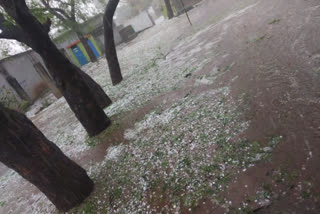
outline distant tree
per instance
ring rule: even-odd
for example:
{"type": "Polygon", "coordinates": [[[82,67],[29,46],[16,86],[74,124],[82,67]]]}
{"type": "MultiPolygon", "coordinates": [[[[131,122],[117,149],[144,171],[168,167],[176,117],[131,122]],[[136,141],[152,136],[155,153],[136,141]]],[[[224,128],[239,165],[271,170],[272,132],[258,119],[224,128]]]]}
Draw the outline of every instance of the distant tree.
{"type": "Polygon", "coordinates": [[[67,29],[70,29],[76,33],[84,47],[90,58],[91,62],[96,62],[97,58],[90,47],[87,40],[84,35],[81,23],[86,21],[93,15],[92,12],[96,8],[88,6],[93,4],[92,0],[33,0],[33,9],[36,10],[36,9],[41,13],[48,12],[57,19],[57,26],[61,26],[67,29]],[[41,4],[37,3],[39,1],[41,2],[41,4]]]}
{"type": "Polygon", "coordinates": [[[10,168],[16,171],[24,178],[36,186],[40,191],[44,193],[53,204],[61,211],[66,211],[78,205],[92,192],[94,184],[85,171],[81,167],[64,155],[60,149],[53,143],[47,139],[27,117],[22,114],[4,107],[0,103],[0,161],[10,168]]]}
{"type": "Polygon", "coordinates": [[[121,70],[118,59],[114,40],[113,27],[113,17],[116,9],[119,2],[119,0],[109,0],[108,4],[107,4],[105,12],[103,21],[104,25],[105,47],[105,55],[108,63],[109,69],[110,74],[113,85],[120,83],[123,79],[121,72],[121,70]]]}
{"type": "Polygon", "coordinates": [[[96,89],[102,90],[88,75],[83,72],[76,66],[71,63],[57,48],[51,40],[48,34],[51,24],[50,19],[47,19],[45,23],[41,24],[31,13],[24,0],[0,0],[0,6],[2,6],[2,13],[0,13],[0,30],[1,28],[0,38],[13,39],[26,44],[41,55],[51,75],[57,84],[57,86],[62,93],[66,100],[78,119],[91,137],[98,134],[110,125],[110,120],[105,114],[102,108],[99,106],[98,99],[93,92],[96,89]],[[6,12],[5,14],[3,8],[6,12]]]}
{"type": "Polygon", "coordinates": [[[172,19],[174,16],[173,10],[171,4],[170,0],[164,0],[166,7],[167,11],[168,19],[172,19]]]}

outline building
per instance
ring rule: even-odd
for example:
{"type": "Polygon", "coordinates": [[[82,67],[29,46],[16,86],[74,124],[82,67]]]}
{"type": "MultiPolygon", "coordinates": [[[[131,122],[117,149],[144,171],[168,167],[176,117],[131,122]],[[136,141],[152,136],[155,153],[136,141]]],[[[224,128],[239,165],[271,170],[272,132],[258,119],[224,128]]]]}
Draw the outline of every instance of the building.
{"type": "MultiPolygon", "coordinates": [[[[70,30],[61,34],[54,39],[54,41],[58,48],[75,64],[79,66],[82,66],[90,62],[90,59],[83,45],[80,41],[76,33],[70,30]]],[[[100,14],[94,17],[93,17],[86,22],[82,24],[82,27],[81,27],[83,34],[87,40],[89,45],[96,57],[101,57],[104,53],[104,37],[103,16],[104,15],[100,14]]],[[[114,26],[114,37],[116,45],[121,43],[122,39],[119,33],[117,26],[114,26]]]]}
{"type": "Polygon", "coordinates": [[[18,104],[24,101],[33,102],[45,92],[50,89],[56,97],[61,97],[60,91],[56,88],[54,83],[51,77],[46,68],[42,59],[36,52],[31,50],[0,60],[0,97],[7,96],[8,91],[10,94],[10,96],[14,97],[18,104]]]}
{"type": "Polygon", "coordinates": [[[194,6],[195,5],[202,1],[203,0],[172,0],[172,4],[177,15],[179,15],[183,13],[184,11],[185,8],[187,11],[193,8],[194,6]]]}

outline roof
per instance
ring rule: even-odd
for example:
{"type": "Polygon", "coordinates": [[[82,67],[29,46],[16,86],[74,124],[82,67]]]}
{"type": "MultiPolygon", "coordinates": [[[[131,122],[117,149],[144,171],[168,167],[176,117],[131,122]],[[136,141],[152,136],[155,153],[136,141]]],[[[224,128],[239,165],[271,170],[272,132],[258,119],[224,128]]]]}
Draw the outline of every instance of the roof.
{"type": "MultiPolygon", "coordinates": [[[[78,40],[74,42],[66,47],[66,48],[70,48],[75,45],[81,42],[79,41],[81,40],[78,40]]],[[[88,39],[91,35],[86,35],[84,38],[88,39]]]]}
{"type": "Polygon", "coordinates": [[[32,52],[35,52],[31,49],[29,50],[27,50],[27,51],[16,54],[2,59],[1,58],[0,63],[2,63],[6,61],[7,61],[20,57],[24,55],[26,55],[32,52]]]}

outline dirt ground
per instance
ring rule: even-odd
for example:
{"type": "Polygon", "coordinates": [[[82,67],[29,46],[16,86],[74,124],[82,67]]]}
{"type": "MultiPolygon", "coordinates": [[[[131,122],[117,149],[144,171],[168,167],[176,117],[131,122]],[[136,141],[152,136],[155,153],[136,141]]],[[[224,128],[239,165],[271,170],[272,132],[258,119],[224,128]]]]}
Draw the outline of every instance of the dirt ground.
{"type": "MultiPolygon", "coordinates": [[[[320,213],[320,26],[320,4],[318,0],[242,0],[205,0],[189,13],[194,26],[189,25],[184,15],[165,22],[142,33],[130,43],[119,47],[119,57],[124,75],[124,82],[113,88],[107,73],[105,60],[84,67],[104,88],[115,103],[104,111],[114,120],[111,128],[96,139],[88,139],[63,99],[58,100],[46,109],[31,118],[38,127],[69,156],[85,168],[96,183],[96,190],[83,205],[71,211],[71,213],[268,213],[320,213]]],[[[0,164],[0,213],[57,213],[53,205],[33,186],[0,164]]]]}

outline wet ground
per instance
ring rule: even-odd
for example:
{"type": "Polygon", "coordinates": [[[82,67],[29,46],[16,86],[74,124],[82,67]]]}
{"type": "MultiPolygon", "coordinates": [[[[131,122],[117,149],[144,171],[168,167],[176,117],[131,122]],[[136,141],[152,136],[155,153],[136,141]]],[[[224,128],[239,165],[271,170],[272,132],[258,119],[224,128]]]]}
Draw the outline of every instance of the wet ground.
{"type": "MultiPolygon", "coordinates": [[[[279,213],[320,213],[320,172],[320,114],[320,3],[315,0],[272,0],[268,1],[258,0],[212,0],[203,2],[189,13],[193,24],[192,28],[184,15],[165,22],[142,33],[130,43],[119,47],[119,57],[124,75],[124,82],[115,87],[111,86],[104,59],[83,68],[101,84],[115,103],[104,111],[115,121],[111,128],[95,139],[89,139],[62,98],[30,119],[68,155],[84,167],[95,181],[96,189],[85,204],[71,212],[76,213],[279,213]]],[[[10,170],[0,165],[0,213],[56,213],[55,208],[38,190],[10,170]]]]}

